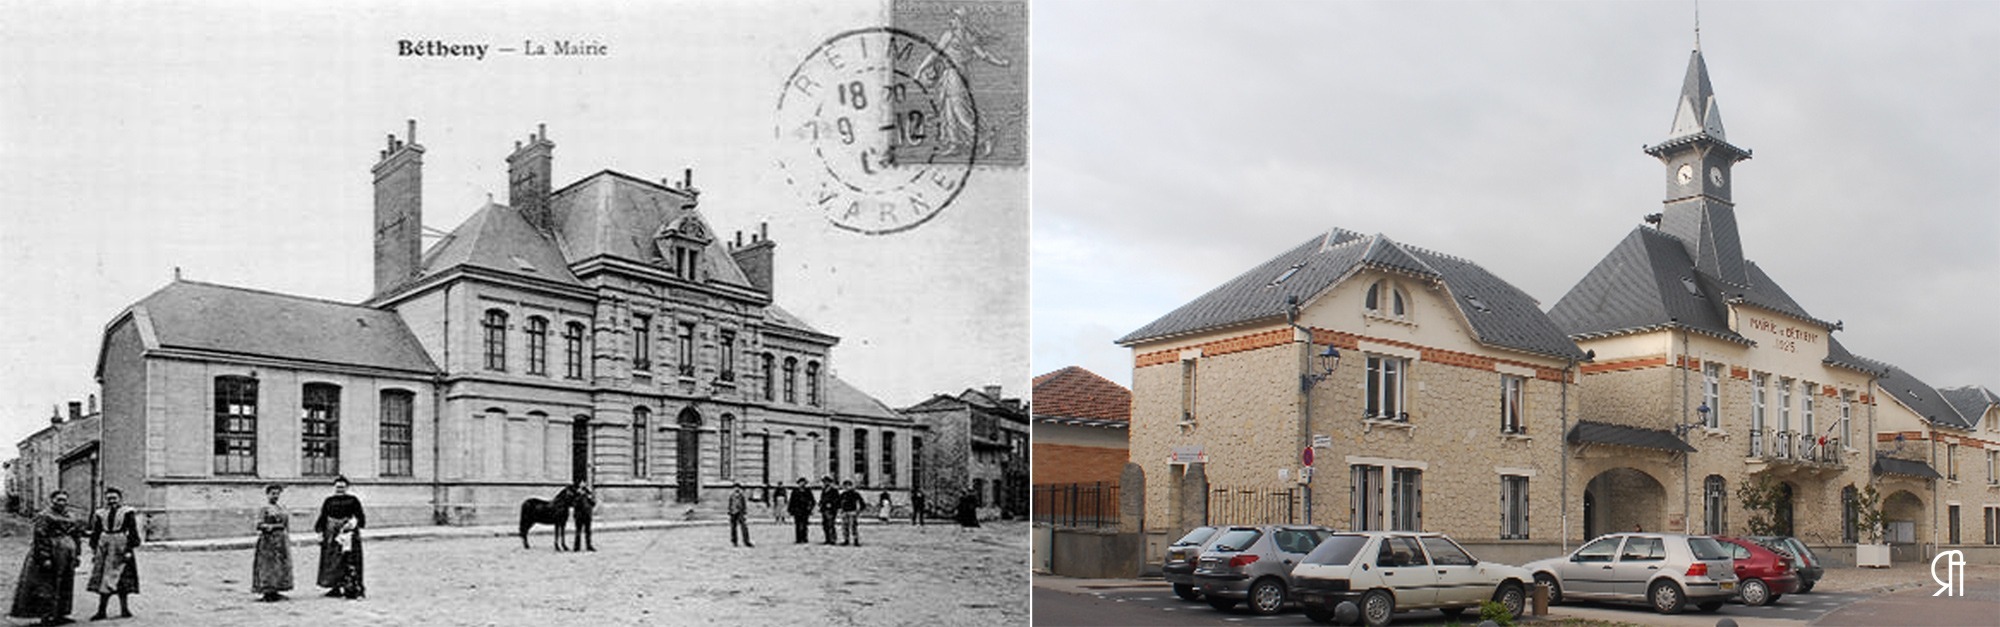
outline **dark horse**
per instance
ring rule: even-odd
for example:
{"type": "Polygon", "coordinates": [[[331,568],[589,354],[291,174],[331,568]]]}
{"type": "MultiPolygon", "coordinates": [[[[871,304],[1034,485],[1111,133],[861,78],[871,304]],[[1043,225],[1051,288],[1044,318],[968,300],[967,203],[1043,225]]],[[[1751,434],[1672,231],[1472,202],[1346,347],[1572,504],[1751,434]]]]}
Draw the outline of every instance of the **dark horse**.
{"type": "Polygon", "coordinates": [[[562,489],[551,502],[536,498],[527,499],[522,503],[519,525],[519,532],[524,549],[530,547],[526,536],[535,524],[549,524],[555,526],[555,550],[560,551],[568,550],[565,531],[573,508],[584,496],[577,486],[573,485],[562,489]]]}

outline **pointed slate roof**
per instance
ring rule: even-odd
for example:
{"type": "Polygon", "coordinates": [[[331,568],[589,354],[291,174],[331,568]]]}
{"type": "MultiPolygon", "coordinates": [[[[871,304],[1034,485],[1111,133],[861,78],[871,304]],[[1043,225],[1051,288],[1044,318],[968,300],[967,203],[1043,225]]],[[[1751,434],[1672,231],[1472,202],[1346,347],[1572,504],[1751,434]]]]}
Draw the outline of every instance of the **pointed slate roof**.
{"type": "Polygon", "coordinates": [[[1887,392],[1899,402],[1929,422],[1936,425],[1959,429],[1972,429],[1973,423],[1968,420],[1934,388],[1895,365],[1863,358],[1867,362],[1878,364],[1883,373],[1877,380],[1877,386],[1887,392]]]}
{"type": "Polygon", "coordinates": [[[1143,341],[1283,318],[1291,298],[1305,304],[1362,268],[1398,273],[1441,282],[1471,327],[1475,339],[1485,344],[1565,359],[1581,359],[1582,353],[1542,311],[1533,298],[1471,261],[1395,242],[1382,235],[1363,236],[1340,228],[1314,236],[1116,341],[1127,346],[1143,341]]]}
{"type": "MultiPolygon", "coordinates": [[[[1736,285],[1699,270],[1679,240],[1658,230],[1640,226],[1619,243],[1551,308],[1548,315],[1570,335],[1582,339],[1654,330],[1674,325],[1734,342],[1751,343],[1729,327],[1728,303],[1744,303],[1773,311],[1831,330],[1835,324],[1813,317],[1755,263],[1745,261],[1749,285],[1736,285]]],[[[1845,354],[1845,350],[1830,351],[1829,363],[1834,363],[1835,353],[1845,354]]]]}
{"type": "Polygon", "coordinates": [[[1964,386],[1938,390],[1948,403],[1952,405],[1966,421],[1970,429],[1978,427],[1986,413],[1993,407],[2000,404],[2000,396],[1982,386],[1964,386]]]}
{"type": "Polygon", "coordinates": [[[1691,52],[1689,64],[1676,105],[1676,112],[1667,140],[1646,148],[1646,152],[1657,155],[1673,148],[1699,141],[1706,140],[1725,150],[1736,154],[1741,158],[1748,158],[1749,152],[1728,143],[1720,112],[1701,51],[1697,48],[1691,52]]]}
{"type": "Polygon", "coordinates": [[[167,348],[338,365],[371,367],[425,374],[440,372],[400,317],[391,311],[344,303],[178,279],[129,308],[135,322],[149,327],[153,348],[167,348]]]}
{"type": "Polygon", "coordinates": [[[425,254],[419,278],[438,274],[456,267],[471,266],[581,286],[555,242],[532,226],[513,208],[489,203],[469,217],[425,254]]]}
{"type": "Polygon", "coordinates": [[[1032,382],[1031,412],[1038,419],[1078,419],[1090,421],[1130,422],[1131,394],[1129,389],[1079,366],[1070,366],[1035,377],[1032,382]]]}
{"type": "MultiPolygon", "coordinates": [[[[604,170],[584,178],[552,194],[553,219],[561,248],[570,261],[579,262],[600,256],[609,256],[650,264],[661,257],[654,240],[664,225],[680,225],[689,220],[700,221],[693,198],[687,191],[668,187],[610,170],[604,170]]],[[[703,275],[717,282],[751,289],[751,283],[729,253],[724,238],[712,236],[699,257],[703,275]]]]}

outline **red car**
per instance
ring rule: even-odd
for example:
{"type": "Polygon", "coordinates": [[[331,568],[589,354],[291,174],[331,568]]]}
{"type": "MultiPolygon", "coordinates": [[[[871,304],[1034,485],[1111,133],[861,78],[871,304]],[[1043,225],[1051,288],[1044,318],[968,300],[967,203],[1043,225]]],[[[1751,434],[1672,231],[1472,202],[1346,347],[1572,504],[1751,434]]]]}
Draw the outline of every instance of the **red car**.
{"type": "Polygon", "coordinates": [[[1740,597],[1745,604],[1755,606],[1768,605],[1776,602],[1785,594],[1796,592],[1801,581],[1790,559],[1752,541],[1740,538],[1719,536],[1714,538],[1734,557],[1734,569],[1739,581],[1740,597]]]}

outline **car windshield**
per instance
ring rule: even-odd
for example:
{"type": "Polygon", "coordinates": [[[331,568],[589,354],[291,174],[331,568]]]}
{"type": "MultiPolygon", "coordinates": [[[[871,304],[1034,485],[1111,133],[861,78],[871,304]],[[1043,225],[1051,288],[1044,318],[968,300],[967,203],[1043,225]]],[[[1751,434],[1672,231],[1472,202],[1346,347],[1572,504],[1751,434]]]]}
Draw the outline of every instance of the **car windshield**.
{"type": "Polygon", "coordinates": [[[1690,550],[1697,560],[1724,560],[1731,559],[1729,552],[1725,551],[1716,540],[1706,537],[1691,537],[1687,539],[1690,550]]]}
{"type": "Polygon", "coordinates": [[[1260,530],[1239,528],[1227,530],[1210,549],[1215,552],[1233,552],[1245,550],[1259,539],[1262,534],[1260,530]]]}
{"type": "Polygon", "coordinates": [[[1200,527],[1191,531],[1172,544],[1177,546],[1184,545],[1199,545],[1215,533],[1217,529],[1210,527],[1200,527]]]}
{"type": "Polygon", "coordinates": [[[1348,565],[1367,543],[1369,537],[1360,535],[1336,534],[1325,539],[1303,559],[1303,563],[1326,565],[1348,565]]]}

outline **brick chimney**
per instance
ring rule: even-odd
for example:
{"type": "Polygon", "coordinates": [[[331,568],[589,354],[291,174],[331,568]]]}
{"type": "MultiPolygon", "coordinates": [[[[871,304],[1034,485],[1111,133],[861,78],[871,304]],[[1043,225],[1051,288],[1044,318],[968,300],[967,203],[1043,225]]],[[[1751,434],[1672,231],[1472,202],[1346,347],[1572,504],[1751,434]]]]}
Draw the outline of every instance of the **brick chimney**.
{"type": "Polygon", "coordinates": [[[51,425],[59,425],[63,423],[63,415],[60,405],[56,405],[53,409],[50,418],[51,425]]]}
{"type": "Polygon", "coordinates": [[[1002,393],[1003,389],[1001,385],[985,385],[982,391],[988,396],[992,398],[997,402],[1003,400],[1002,393]]]}
{"type": "Polygon", "coordinates": [[[392,134],[388,135],[386,147],[379,153],[379,161],[371,170],[374,176],[375,206],[374,250],[375,254],[375,295],[381,295],[415,278],[421,258],[422,213],[421,208],[421,176],[423,148],[414,141],[415,121],[409,119],[406,137],[400,140],[392,134]]]}
{"type": "Polygon", "coordinates": [[[751,235],[750,241],[746,244],[740,231],[736,235],[736,239],[730,247],[731,256],[744,273],[754,288],[767,294],[774,293],[774,255],[775,243],[768,238],[768,223],[760,223],[757,232],[751,235]]]}
{"type": "Polygon", "coordinates": [[[537,131],[531,134],[526,143],[516,141],[514,152],[507,158],[509,177],[509,204],[530,224],[545,233],[554,234],[554,229],[550,206],[553,143],[547,139],[546,124],[538,124],[537,131]]]}
{"type": "Polygon", "coordinates": [[[80,401],[70,401],[68,404],[68,421],[75,421],[81,419],[84,415],[82,409],[84,404],[80,401]]]}

